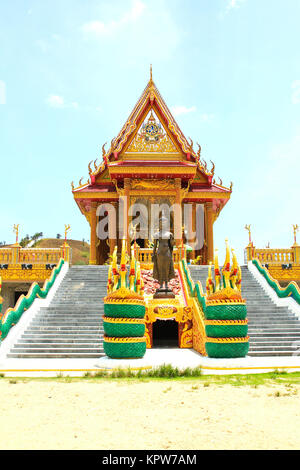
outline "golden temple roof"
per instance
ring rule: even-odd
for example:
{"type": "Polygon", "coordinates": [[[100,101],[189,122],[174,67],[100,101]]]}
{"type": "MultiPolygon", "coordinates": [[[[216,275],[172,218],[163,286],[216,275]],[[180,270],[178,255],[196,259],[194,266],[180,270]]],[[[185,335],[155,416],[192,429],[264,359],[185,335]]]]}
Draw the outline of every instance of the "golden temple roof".
{"type": "Polygon", "coordinates": [[[164,118],[165,123],[171,134],[175,136],[178,143],[183,152],[197,159],[197,154],[193,148],[193,142],[188,142],[178,125],[166,104],[152,78],[152,67],[150,70],[150,78],[148,83],[142,94],[138,100],[127,120],[118,135],[112,141],[109,150],[103,155],[105,160],[109,160],[112,153],[120,153],[128,139],[136,129],[140,122],[141,118],[144,114],[146,109],[151,109],[154,104],[164,118]]]}

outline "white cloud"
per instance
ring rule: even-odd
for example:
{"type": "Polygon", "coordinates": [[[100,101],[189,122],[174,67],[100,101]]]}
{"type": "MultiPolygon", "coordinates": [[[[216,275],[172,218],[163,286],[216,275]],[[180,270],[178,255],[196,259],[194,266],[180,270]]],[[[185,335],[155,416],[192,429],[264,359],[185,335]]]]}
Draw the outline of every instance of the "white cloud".
{"type": "Polygon", "coordinates": [[[50,96],[46,99],[46,103],[51,107],[56,108],[78,108],[79,106],[77,102],[66,103],[63,97],[58,95],[48,95],[50,96]]]}
{"type": "Polygon", "coordinates": [[[210,113],[205,113],[201,114],[199,118],[200,118],[200,121],[209,123],[210,122],[215,118],[214,114],[210,113]]]}
{"type": "Polygon", "coordinates": [[[242,5],[241,4],[245,2],[247,0],[229,0],[228,4],[227,2],[226,10],[228,11],[233,9],[238,8],[242,5]]]}
{"type": "Polygon", "coordinates": [[[2,105],[6,104],[6,86],[5,82],[0,80],[0,105],[2,105]]]}
{"type": "Polygon", "coordinates": [[[47,103],[50,107],[61,108],[65,107],[65,105],[64,98],[58,95],[50,95],[47,99],[46,101],[47,103]]]}
{"type": "Polygon", "coordinates": [[[186,114],[197,111],[195,106],[190,107],[190,108],[183,106],[173,106],[172,108],[171,106],[171,111],[174,116],[178,116],[184,114],[186,114]]]}
{"type": "Polygon", "coordinates": [[[86,23],[81,26],[81,31],[87,35],[100,36],[112,34],[123,26],[133,23],[142,15],[146,7],[142,1],[138,0],[132,0],[131,9],[123,15],[120,19],[116,21],[112,20],[105,23],[97,20],[86,23]]]}

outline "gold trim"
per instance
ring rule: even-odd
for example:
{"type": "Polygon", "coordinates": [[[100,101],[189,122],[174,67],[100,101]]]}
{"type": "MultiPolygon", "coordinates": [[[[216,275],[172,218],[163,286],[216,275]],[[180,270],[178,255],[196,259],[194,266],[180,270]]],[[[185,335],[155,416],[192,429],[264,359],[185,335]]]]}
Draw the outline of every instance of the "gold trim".
{"type": "Polygon", "coordinates": [[[115,318],[103,316],[103,321],[107,322],[108,323],[120,323],[139,324],[144,324],[146,320],[142,319],[132,318],[115,318]]]}
{"type": "Polygon", "coordinates": [[[246,325],[248,324],[248,320],[247,319],[245,320],[205,320],[205,325],[214,325],[218,326],[225,325],[223,326],[232,325],[246,325]]]}
{"type": "Polygon", "coordinates": [[[198,192],[194,191],[189,193],[185,196],[185,200],[186,198],[193,199],[204,199],[202,198],[209,199],[218,199],[223,198],[221,199],[227,198],[225,199],[230,199],[231,193],[223,192],[207,192],[209,191],[201,192],[200,191],[198,192]]]}
{"type": "Polygon", "coordinates": [[[74,199],[108,199],[110,198],[119,199],[119,197],[117,193],[115,192],[105,192],[107,193],[101,192],[81,192],[83,193],[74,194],[74,199]]]}
{"type": "Polygon", "coordinates": [[[245,343],[249,341],[249,336],[245,336],[247,337],[243,337],[225,338],[218,338],[206,337],[206,342],[215,343],[221,343],[219,344],[226,343],[245,343]]]}
{"type": "Polygon", "coordinates": [[[154,167],[154,165],[150,167],[132,166],[133,167],[115,166],[109,166],[109,173],[137,173],[141,174],[145,173],[160,174],[166,173],[185,174],[195,174],[196,167],[183,166],[178,168],[179,167],[172,167],[171,165],[167,167],[154,167]]]}
{"type": "Polygon", "coordinates": [[[146,340],[145,336],[141,337],[112,337],[104,336],[104,340],[105,342],[114,343],[137,343],[146,342],[146,340]]]}

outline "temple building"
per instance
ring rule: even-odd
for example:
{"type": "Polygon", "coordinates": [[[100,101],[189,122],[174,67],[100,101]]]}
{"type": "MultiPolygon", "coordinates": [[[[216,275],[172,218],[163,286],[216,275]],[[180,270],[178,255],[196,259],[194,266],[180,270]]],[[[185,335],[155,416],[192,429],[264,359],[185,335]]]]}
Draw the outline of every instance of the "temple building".
{"type": "MultiPolygon", "coordinates": [[[[103,160],[99,166],[96,162],[88,164],[89,174],[88,180],[84,185],[81,178],[78,188],[72,184],[73,196],[81,212],[86,218],[90,226],[90,264],[104,264],[112,254],[116,245],[121,249],[121,239],[125,233],[130,244],[132,237],[128,231],[132,217],[129,213],[129,207],[135,203],[143,204],[148,210],[151,203],[172,205],[176,204],[179,209],[174,215],[171,228],[181,227],[184,229],[175,231],[175,243],[178,248],[181,244],[187,222],[191,231],[195,230],[198,215],[197,207],[202,207],[204,242],[200,248],[192,249],[191,258],[197,258],[202,265],[213,260],[213,224],[230,197],[232,189],[223,186],[222,179],[218,185],[214,178],[215,165],[209,170],[207,164],[201,157],[201,145],[195,152],[192,140],[184,136],[153,81],[151,69],[149,82],[118,135],[112,140],[108,151],[102,146],[103,160]],[[103,215],[97,212],[97,207],[108,203],[115,208],[117,218],[109,217],[108,238],[103,240],[97,236],[97,225],[103,215]],[[182,208],[185,203],[191,206],[191,215],[186,222],[182,208]],[[120,233],[118,221],[121,217],[124,232],[120,233]]],[[[138,242],[142,248],[147,248],[149,240],[144,238],[138,242]]],[[[147,223],[153,227],[153,221],[150,217],[147,223]]]]}

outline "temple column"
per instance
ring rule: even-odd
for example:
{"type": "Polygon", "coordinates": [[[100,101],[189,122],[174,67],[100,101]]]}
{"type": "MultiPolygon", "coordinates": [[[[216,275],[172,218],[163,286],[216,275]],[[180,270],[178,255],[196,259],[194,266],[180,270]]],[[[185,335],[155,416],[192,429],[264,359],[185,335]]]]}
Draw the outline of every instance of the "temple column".
{"type": "MultiPolygon", "coordinates": [[[[194,233],[196,233],[196,205],[193,201],[192,206],[192,219],[191,224],[193,234],[194,233]]],[[[196,255],[194,247],[193,250],[191,254],[191,258],[194,259],[195,259],[195,255],[196,255]]],[[[195,238],[194,242],[194,244],[196,240],[195,238]]]]}
{"type": "Polygon", "coordinates": [[[210,261],[213,262],[214,260],[214,256],[213,235],[213,207],[212,202],[208,202],[207,204],[206,202],[206,215],[207,235],[207,239],[208,257],[208,261],[207,259],[208,265],[210,261]]]}
{"type": "Polygon", "coordinates": [[[128,231],[129,223],[129,218],[128,214],[129,210],[130,192],[131,187],[129,178],[124,178],[124,214],[123,218],[124,222],[124,234],[127,240],[127,249],[129,254],[130,252],[130,240],[128,231]]]}
{"type": "Polygon", "coordinates": [[[97,202],[93,202],[91,203],[90,216],[90,255],[89,264],[94,265],[97,263],[96,252],[96,239],[97,241],[96,232],[97,218],[96,214],[97,206],[97,202]]]}
{"type": "Polygon", "coordinates": [[[293,260],[295,264],[300,264],[300,247],[296,241],[292,247],[293,251],[293,260]]]}
{"type": "Polygon", "coordinates": [[[117,242],[117,228],[116,224],[117,218],[117,206],[115,202],[114,202],[109,203],[113,206],[114,210],[110,215],[109,226],[108,228],[109,232],[109,241],[110,251],[110,255],[112,255],[117,242]]]}
{"type": "Polygon", "coordinates": [[[175,212],[174,216],[175,221],[174,226],[174,231],[175,243],[178,248],[181,244],[182,238],[182,217],[181,196],[181,179],[179,178],[175,178],[175,188],[176,192],[175,197],[175,212]]]}

